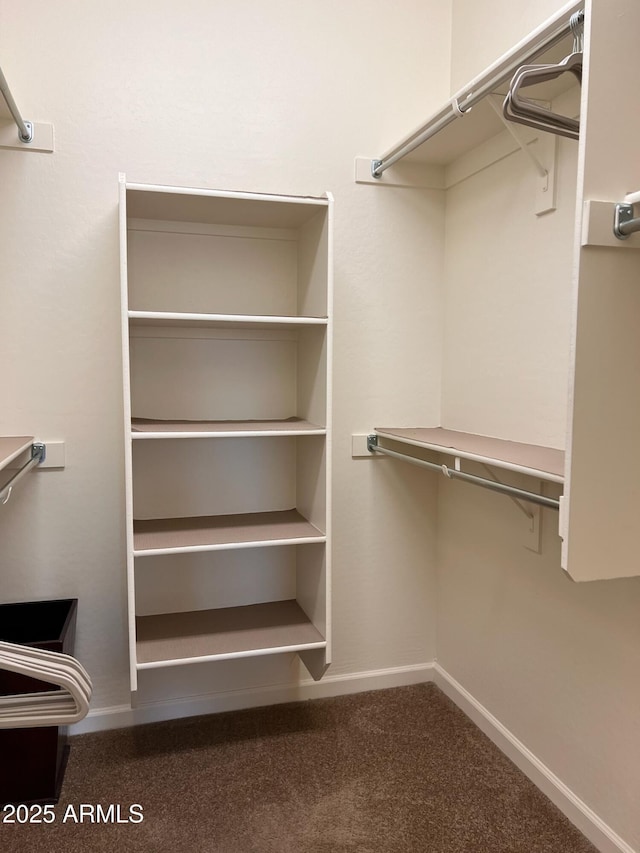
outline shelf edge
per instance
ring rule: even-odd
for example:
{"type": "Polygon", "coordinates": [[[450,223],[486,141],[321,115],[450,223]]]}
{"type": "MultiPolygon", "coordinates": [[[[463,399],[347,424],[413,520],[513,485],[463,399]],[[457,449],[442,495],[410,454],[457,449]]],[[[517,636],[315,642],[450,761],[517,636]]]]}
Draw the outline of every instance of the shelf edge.
{"type": "Polygon", "coordinates": [[[322,649],[327,647],[327,640],[317,642],[293,644],[292,645],[268,647],[263,649],[256,649],[198,656],[187,658],[166,659],[141,663],[136,661],[136,667],[138,671],[199,663],[255,657],[259,657],[276,654],[293,653],[314,649],[322,649]]]}
{"type": "Polygon", "coordinates": [[[318,544],[326,543],[327,535],[250,541],[246,542],[239,542],[221,543],[210,545],[180,546],[173,548],[168,548],[133,550],[133,557],[157,556],[182,553],[192,553],[222,550],[238,550],[279,546],[295,545],[318,544]]]}

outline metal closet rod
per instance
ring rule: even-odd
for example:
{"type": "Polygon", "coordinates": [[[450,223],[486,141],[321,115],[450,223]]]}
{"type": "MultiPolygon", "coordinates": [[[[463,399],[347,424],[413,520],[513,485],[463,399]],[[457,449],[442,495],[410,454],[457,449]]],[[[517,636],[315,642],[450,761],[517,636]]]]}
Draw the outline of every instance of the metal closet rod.
{"type": "Polygon", "coordinates": [[[367,437],[367,447],[369,451],[383,454],[402,461],[442,473],[450,479],[459,479],[484,488],[555,510],[559,510],[559,500],[495,481],[484,478],[451,468],[447,466],[419,459],[415,457],[385,448],[378,445],[378,435],[372,434],[367,437]]]}
{"type": "MultiPolygon", "coordinates": [[[[488,69],[452,98],[450,102],[425,125],[418,129],[409,139],[392,149],[380,159],[372,161],[372,176],[379,179],[384,171],[406,156],[458,118],[462,117],[475,105],[499,86],[509,81],[520,66],[535,59],[542,53],[556,44],[572,32],[571,18],[579,11],[580,3],[573,3],[556,17],[536,31],[532,38],[514,48],[506,64],[496,63],[488,69]]],[[[579,14],[584,18],[584,11],[580,10],[579,14]]]]}
{"type": "Polygon", "coordinates": [[[17,126],[20,140],[25,143],[31,142],[33,138],[33,128],[31,123],[24,120],[13,97],[4,74],[0,67],[0,90],[14,121],[17,126]]]}
{"type": "Polygon", "coordinates": [[[14,485],[34,467],[44,462],[46,457],[46,444],[39,442],[33,442],[31,449],[31,457],[4,485],[0,490],[0,504],[5,504],[9,500],[14,485]]]}

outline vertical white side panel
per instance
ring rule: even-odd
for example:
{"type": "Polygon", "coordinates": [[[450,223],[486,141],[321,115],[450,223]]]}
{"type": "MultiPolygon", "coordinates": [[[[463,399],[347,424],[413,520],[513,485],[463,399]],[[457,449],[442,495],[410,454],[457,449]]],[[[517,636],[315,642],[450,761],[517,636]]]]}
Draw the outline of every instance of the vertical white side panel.
{"type": "Polygon", "coordinates": [[[128,305],[127,218],[126,195],[126,175],[119,174],[119,216],[120,250],[121,304],[121,316],[124,422],[125,454],[125,522],[126,532],[129,646],[131,691],[134,695],[137,690],[135,606],[135,570],[133,552],[133,490],[132,467],[131,413],[129,338],[128,305]]]}
{"type": "MultiPolygon", "coordinates": [[[[621,245],[580,247],[575,303],[574,376],[567,460],[568,531],[563,546],[563,566],[575,581],[631,576],[640,574],[637,539],[637,519],[640,506],[640,395],[637,390],[640,371],[640,252],[625,251],[621,245]],[[612,461],[601,451],[614,445],[624,453],[612,461]]],[[[640,189],[640,157],[637,150],[640,131],[640,90],[625,74],[626,63],[634,61],[640,29],[640,4],[635,0],[591,0],[586,5],[585,67],[581,132],[581,154],[579,179],[582,183],[582,200],[621,201],[626,193],[640,189]]]]}
{"type": "Polygon", "coordinates": [[[296,407],[299,415],[320,426],[327,426],[328,398],[328,389],[327,385],[328,371],[328,351],[330,330],[326,327],[308,327],[299,330],[298,339],[296,389],[297,402],[296,407]]]}
{"type": "MultiPolygon", "coordinates": [[[[327,192],[328,204],[327,216],[322,219],[322,236],[315,266],[314,299],[319,299],[319,294],[324,287],[328,321],[322,356],[316,366],[315,390],[311,396],[315,402],[298,403],[307,410],[311,419],[317,419],[322,406],[320,400],[324,395],[324,414],[326,429],[323,452],[319,453],[317,443],[312,448],[308,441],[298,443],[298,492],[306,510],[322,525],[326,535],[326,545],[298,546],[297,598],[300,605],[326,640],[326,648],[302,652],[299,656],[314,680],[321,679],[332,660],[332,452],[333,312],[333,196],[327,192]],[[316,484],[313,488],[314,468],[316,484]]],[[[309,394],[310,375],[301,383],[302,363],[299,355],[299,396],[309,394]]],[[[316,313],[309,300],[304,307],[298,306],[301,312],[316,313]]],[[[317,216],[313,223],[317,226],[320,220],[317,216]]]]}
{"type": "Polygon", "coordinates": [[[322,210],[300,229],[298,244],[298,314],[305,316],[325,316],[328,310],[327,305],[327,271],[328,255],[327,246],[329,225],[327,211],[322,210]]]}
{"type": "Polygon", "coordinates": [[[326,255],[327,259],[326,280],[326,293],[328,324],[326,334],[326,418],[325,467],[326,508],[325,531],[327,537],[325,551],[325,637],[327,645],[324,651],[324,666],[329,666],[332,660],[332,555],[333,551],[332,532],[332,480],[333,458],[333,304],[334,282],[333,274],[334,264],[334,202],[333,195],[327,191],[328,209],[326,231],[326,255]]]}

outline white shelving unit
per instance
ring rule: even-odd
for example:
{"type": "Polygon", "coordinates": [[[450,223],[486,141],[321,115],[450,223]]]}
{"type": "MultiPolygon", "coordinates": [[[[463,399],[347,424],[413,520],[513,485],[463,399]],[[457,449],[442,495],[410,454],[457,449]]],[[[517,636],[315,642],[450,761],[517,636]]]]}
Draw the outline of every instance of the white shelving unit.
{"type": "Polygon", "coordinates": [[[129,614],[132,692],[137,691],[139,670],[200,662],[297,652],[314,678],[321,677],[330,661],[330,492],[332,289],[331,260],[332,198],[276,196],[131,184],[121,175],[121,220],[129,614]]]}

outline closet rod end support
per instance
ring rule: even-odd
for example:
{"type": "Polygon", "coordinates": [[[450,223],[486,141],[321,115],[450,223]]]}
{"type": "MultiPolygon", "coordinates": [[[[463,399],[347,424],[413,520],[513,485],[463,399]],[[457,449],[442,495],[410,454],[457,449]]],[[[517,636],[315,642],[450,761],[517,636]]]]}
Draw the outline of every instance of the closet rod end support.
{"type": "Polygon", "coordinates": [[[23,121],[24,125],[26,129],[27,133],[23,134],[19,129],[18,135],[21,142],[27,144],[33,142],[33,124],[28,121],[23,121]]]}
{"type": "Polygon", "coordinates": [[[367,436],[367,450],[371,453],[375,452],[378,446],[378,436],[375,434],[371,434],[367,436]]]}
{"type": "Polygon", "coordinates": [[[379,170],[382,165],[382,160],[375,159],[371,161],[371,173],[372,177],[376,179],[381,179],[383,172],[379,170]]]}
{"type": "Polygon", "coordinates": [[[41,442],[33,442],[31,452],[31,457],[33,460],[37,460],[37,464],[41,464],[45,462],[46,458],[46,445],[41,442]]]}
{"type": "Polygon", "coordinates": [[[631,234],[640,230],[640,218],[633,218],[634,209],[632,204],[622,203],[615,204],[613,233],[616,237],[621,240],[627,239],[631,234]]]}

